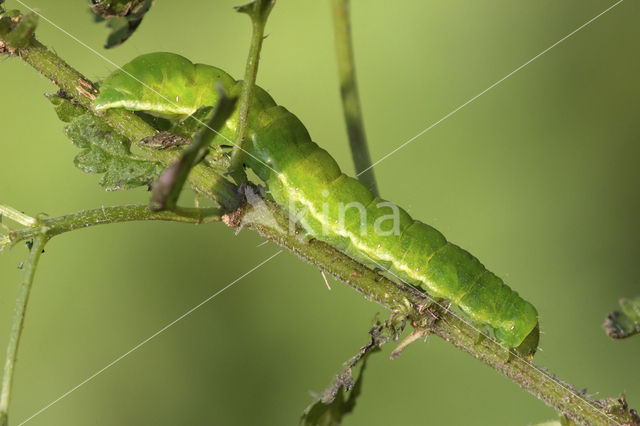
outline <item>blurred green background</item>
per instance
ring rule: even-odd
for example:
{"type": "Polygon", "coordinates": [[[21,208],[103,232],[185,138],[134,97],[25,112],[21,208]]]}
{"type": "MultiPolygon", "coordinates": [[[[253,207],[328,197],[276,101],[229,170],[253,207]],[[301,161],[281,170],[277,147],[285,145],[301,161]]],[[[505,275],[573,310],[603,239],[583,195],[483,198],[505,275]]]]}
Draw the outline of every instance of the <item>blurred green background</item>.
{"type": "MultiPolygon", "coordinates": [[[[376,167],[381,193],[477,256],[538,308],[543,333],[537,361],[569,382],[601,398],[625,391],[632,407],[640,408],[639,338],[615,342],[607,339],[600,325],[619,297],[640,295],[640,201],[638,195],[640,146],[639,3],[626,1],[376,167]]],[[[285,252],[28,423],[32,425],[293,425],[311,398],[308,392],[323,390],[340,366],[367,340],[367,331],[376,312],[387,313],[338,282],[328,292],[318,271],[285,252]]],[[[57,237],[48,245],[35,282],[17,369],[11,419],[17,424],[278,250],[250,232],[235,233],[221,224],[195,226],[165,223],[136,223],[94,228],[57,237]]],[[[373,159],[378,159],[611,5],[612,1],[411,1],[353,0],[353,27],[361,96],[373,159]]],[[[370,360],[362,397],[346,425],[432,424],[525,425],[555,417],[554,411],[506,379],[436,337],[411,346],[396,362],[388,359],[392,344],[370,360]]],[[[75,169],[72,160],[77,151],[67,139],[43,93],[55,88],[16,58],[0,62],[2,135],[0,141],[0,201],[32,214],[58,215],[98,206],[147,201],[150,194],[142,190],[106,194],[97,184],[98,178],[75,169]]],[[[329,1],[279,0],[268,25],[258,82],[305,123],[314,139],[333,154],[345,170],[352,171],[338,95],[329,1]]],[[[26,0],[55,23],[119,65],[146,51],[164,50],[180,53],[195,61],[216,65],[239,77],[243,74],[250,32],[248,18],[232,11],[233,1],[157,2],[135,35],[122,47],[105,52],[106,27],[94,24],[84,0],[26,0]]],[[[103,78],[114,67],[46,22],[41,22],[37,37],[93,80],[103,78]]],[[[8,333],[25,248],[21,245],[0,255],[0,344],[8,333]]]]}

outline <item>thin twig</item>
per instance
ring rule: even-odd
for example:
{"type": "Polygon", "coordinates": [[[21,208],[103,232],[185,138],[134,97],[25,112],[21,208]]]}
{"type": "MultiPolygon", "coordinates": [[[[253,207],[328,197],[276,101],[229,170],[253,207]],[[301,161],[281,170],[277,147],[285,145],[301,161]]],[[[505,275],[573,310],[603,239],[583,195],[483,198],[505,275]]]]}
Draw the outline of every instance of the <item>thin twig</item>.
{"type": "Polygon", "coordinates": [[[177,208],[172,211],[165,211],[155,212],[150,210],[147,205],[125,205],[105,207],[82,211],[59,217],[45,219],[39,222],[38,226],[13,231],[8,236],[8,244],[15,244],[21,241],[33,238],[39,234],[45,235],[49,238],[67,232],[99,225],[125,222],[154,220],[163,221],[170,221],[197,224],[216,222],[221,221],[222,211],[216,208],[177,208]]]}
{"type": "Polygon", "coordinates": [[[12,385],[19,344],[23,328],[25,314],[34,277],[39,260],[44,247],[48,239],[43,235],[39,235],[34,238],[28,259],[25,264],[24,277],[20,286],[7,348],[5,363],[3,371],[2,384],[0,395],[0,425],[5,426],[8,424],[8,410],[10,402],[12,385]]]}
{"type": "Polygon", "coordinates": [[[240,96],[235,145],[233,150],[231,159],[230,172],[237,184],[248,182],[243,167],[243,160],[246,147],[245,141],[248,125],[248,119],[254,91],[264,34],[267,19],[275,3],[275,0],[256,0],[248,4],[237,8],[237,12],[246,13],[250,16],[252,24],[252,35],[249,53],[247,60],[244,79],[240,96]]]}
{"type": "Polygon", "coordinates": [[[350,7],[349,0],[333,0],[332,3],[335,45],[339,81],[344,117],[356,174],[360,182],[367,187],[378,197],[379,194],[374,172],[370,167],[372,163],[366,138],[356,78],[355,64],[350,25],[350,7]]]}
{"type": "Polygon", "coordinates": [[[220,85],[217,89],[219,93],[219,97],[213,113],[203,128],[194,136],[192,144],[182,152],[180,159],[168,168],[164,172],[154,184],[150,208],[155,211],[166,210],[174,210],[187,178],[191,171],[205,156],[208,152],[209,144],[213,138],[224,125],[233,112],[236,102],[236,98],[229,98],[220,85]]]}
{"type": "MultiPolygon", "coordinates": [[[[145,220],[161,220],[194,223],[206,223],[221,220],[221,211],[215,208],[201,209],[177,209],[173,211],[153,212],[145,205],[131,205],[127,206],[103,207],[97,209],[79,212],[56,218],[51,218],[36,222],[30,220],[33,226],[9,233],[1,243],[12,244],[25,240],[32,240],[29,257],[25,265],[24,277],[19,290],[12,327],[10,332],[0,394],[0,426],[8,426],[8,410],[10,401],[13,379],[19,344],[23,328],[24,320],[30,293],[37,265],[45,244],[51,237],[65,232],[97,225],[112,223],[145,220]]],[[[4,205],[0,205],[0,212],[18,212],[14,208],[4,205]]],[[[17,218],[30,217],[22,213],[17,218]]]]}
{"type": "Polygon", "coordinates": [[[428,327],[427,329],[421,328],[414,328],[414,330],[402,341],[398,345],[392,352],[389,359],[393,360],[397,359],[408,346],[418,340],[426,338],[427,336],[431,334],[431,330],[428,327]]]}

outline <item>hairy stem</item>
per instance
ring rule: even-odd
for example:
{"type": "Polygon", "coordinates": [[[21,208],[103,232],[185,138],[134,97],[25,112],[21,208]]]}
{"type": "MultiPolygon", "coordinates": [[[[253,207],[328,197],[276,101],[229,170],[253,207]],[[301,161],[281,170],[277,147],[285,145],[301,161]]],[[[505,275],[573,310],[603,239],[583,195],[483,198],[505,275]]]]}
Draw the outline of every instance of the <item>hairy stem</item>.
{"type": "MultiPolygon", "coordinates": [[[[200,163],[190,174],[189,181],[196,190],[218,201],[225,210],[232,212],[222,217],[225,223],[232,226],[244,226],[251,229],[287,248],[358,291],[368,300],[373,300],[391,310],[409,316],[419,327],[422,319],[419,312],[429,301],[428,296],[410,287],[395,283],[358,263],[342,253],[324,243],[313,241],[307,244],[289,231],[289,218],[268,200],[263,201],[279,225],[274,227],[272,223],[256,214],[248,215],[246,205],[233,211],[233,206],[239,204],[235,186],[208,167],[200,163]]],[[[453,312],[446,309],[438,309],[438,318],[429,329],[433,332],[507,377],[537,397],[578,423],[585,424],[638,424],[637,419],[626,411],[626,406],[613,399],[602,401],[592,400],[558,378],[525,359],[507,351],[495,341],[480,337],[478,331],[453,312]]],[[[63,89],[71,88],[80,74],[38,43],[35,47],[37,53],[32,52],[33,44],[19,49],[16,55],[25,60],[36,69],[46,75],[63,89]],[[62,66],[51,66],[57,63],[62,66]]],[[[117,131],[135,141],[154,133],[154,130],[132,113],[122,110],[110,110],[105,117],[117,131]]],[[[169,165],[177,159],[175,154],[154,150],[146,150],[143,155],[169,165]]],[[[88,109],[93,110],[80,89],[68,93],[88,109]]],[[[164,215],[172,212],[162,212],[154,214],[164,215]]]]}
{"type": "Polygon", "coordinates": [[[513,351],[509,351],[494,340],[483,337],[476,328],[462,317],[441,304],[433,304],[433,300],[426,294],[400,282],[395,282],[369,269],[328,245],[316,240],[307,243],[288,231],[289,219],[270,201],[262,200],[268,208],[269,215],[244,214],[244,210],[235,213],[233,224],[253,229],[263,236],[292,251],[305,260],[330,274],[362,294],[367,300],[374,301],[392,311],[410,318],[416,327],[429,322],[429,331],[441,337],[505,376],[538,398],[580,424],[636,424],[628,413],[613,413],[616,400],[599,401],[590,399],[572,386],[513,351]],[[435,312],[421,316],[420,312],[430,303],[435,312]],[[436,320],[431,324],[433,317],[428,315],[436,315],[436,320]],[[277,219],[275,227],[271,218],[277,219]]]}
{"type": "MultiPolygon", "coordinates": [[[[146,205],[129,205],[125,206],[105,207],[92,210],[83,211],[60,217],[33,222],[30,227],[10,232],[6,239],[6,244],[13,244],[25,240],[33,240],[29,257],[25,265],[24,278],[21,284],[8,344],[0,394],[0,426],[8,426],[8,413],[14,372],[18,349],[30,292],[39,258],[47,241],[54,236],[66,232],[97,225],[113,223],[146,220],[158,220],[173,221],[198,224],[221,221],[221,210],[213,208],[201,209],[188,208],[178,208],[173,211],[152,212],[146,205]]],[[[0,212],[18,211],[9,206],[0,205],[0,212]]]]}
{"type": "Polygon", "coordinates": [[[250,16],[252,24],[252,35],[249,53],[247,60],[240,101],[235,144],[232,154],[230,169],[236,183],[239,184],[247,182],[247,178],[243,166],[243,158],[246,151],[245,137],[246,137],[249,113],[254,91],[264,34],[267,19],[275,3],[275,0],[254,0],[256,1],[236,9],[240,12],[246,13],[250,16]]]}
{"type": "Polygon", "coordinates": [[[119,206],[103,207],[79,212],[59,217],[46,219],[39,222],[37,226],[13,231],[8,236],[8,244],[15,244],[21,241],[30,239],[39,234],[45,235],[49,238],[66,232],[98,225],[137,221],[170,221],[197,224],[220,222],[222,215],[222,210],[215,208],[177,208],[171,211],[151,211],[147,205],[125,205],[119,206]]]}
{"type": "Polygon", "coordinates": [[[356,79],[355,64],[350,25],[350,7],[349,0],[333,0],[332,4],[335,45],[341,96],[346,127],[356,174],[360,182],[367,187],[377,196],[379,195],[376,181],[373,169],[370,167],[372,163],[368,147],[364,126],[356,79]]]}
{"type": "Polygon", "coordinates": [[[0,425],[5,426],[8,424],[8,410],[10,402],[12,385],[18,350],[24,322],[25,314],[34,277],[36,270],[43,248],[48,240],[47,236],[41,235],[37,235],[34,239],[31,247],[29,256],[24,268],[24,277],[20,285],[18,296],[7,348],[2,380],[2,387],[0,393],[0,425]]]}

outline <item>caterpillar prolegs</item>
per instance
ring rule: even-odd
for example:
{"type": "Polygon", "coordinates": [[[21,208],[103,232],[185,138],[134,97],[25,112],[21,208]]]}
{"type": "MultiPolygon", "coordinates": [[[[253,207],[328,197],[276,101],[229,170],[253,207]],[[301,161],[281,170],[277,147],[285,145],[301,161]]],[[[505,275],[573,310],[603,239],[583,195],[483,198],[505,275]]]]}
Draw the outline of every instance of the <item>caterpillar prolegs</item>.
{"type": "MultiPolygon", "coordinates": [[[[511,348],[519,347],[526,339],[534,352],[538,337],[538,321],[536,309],[489,271],[471,254],[446,240],[440,232],[425,223],[412,219],[408,213],[394,204],[375,197],[365,186],[343,173],[331,155],[312,141],[306,129],[296,116],[277,104],[263,89],[256,88],[249,119],[246,164],[267,186],[275,202],[289,210],[296,220],[312,237],[327,243],[367,266],[385,270],[409,284],[426,291],[433,297],[447,299],[474,323],[489,327],[498,341],[511,348]]],[[[215,86],[217,82],[231,95],[239,93],[241,84],[217,67],[194,63],[179,55],[159,52],[139,56],[109,76],[102,85],[100,94],[95,102],[96,109],[123,108],[147,112],[165,118],[187,117],[200,107],[215,105],[218,95],[215,86]]],[[[222,135],[233,140],[237,121],[237,110],[222,131],[222,135]]]]}

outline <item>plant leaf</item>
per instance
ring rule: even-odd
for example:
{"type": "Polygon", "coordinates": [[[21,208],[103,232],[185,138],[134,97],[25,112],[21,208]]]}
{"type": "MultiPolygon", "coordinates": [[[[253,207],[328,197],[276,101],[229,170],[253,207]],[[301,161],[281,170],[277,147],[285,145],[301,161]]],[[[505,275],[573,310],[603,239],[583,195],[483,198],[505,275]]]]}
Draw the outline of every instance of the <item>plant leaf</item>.
{"type": "Polygon", "coordinates": [[[107,41],[104,47],[108,49],[118,46],[127,40],[133,34],[140,24],[143,18],[152,6],[153,0],[92,0],[91,10],[96,14],[96,21],[107,19],[107,26],[112,30],[108,36],[107,41]]]}
{"type": "Polygon", "coordinates": [[[607,315],[603,327],[608,335],[612,338],[617,339],[626,338],[634,335],[640,333],[640,296],[633,299],[629,299],[623,298],[619,301],[622,311],[614,311],[607,315]]]}
{"type": "Polygon", "coordinates": [[[397,321],[391,319],[381,324],[377,319],[369,332],[371,339],[369,343],[361,348],[357,354],[345,363],[343,370],[335,376],[333,383],[318,396],[304,411],[299,424],[305,426],[336,426],[341,424],[344,416],[350,413],[355,407],[356,401],[362,390],[362,382],[367,360],[370,355],[380,351],[381,346],[391,340],[397,340],[403,326],[397,327],[397,321]],[[353,378],[353,369],[358,363],[360,366],[356,381],[353,378]]]}
{"type": "Polygon", "coordinates": [[[366,356],[380,349],[376,347],[376,350],[370,352],[363,358],[357,380],[354,382],[351,369],[347,369],[343,374],[337,376],[333,386],[325,392],[331,396],[332,400],[325,400],[324,397],[318,398],[315,403],[309,406],[305,411],[300,422],[301,425],[310,426],[329,426],[340,425],[344,416],[349,413],[354,409],[357,397],[361,394],[363,374],[366,367],[366,356]],[[347,392],[349,392],[348,398],[344,398],[347,392]]]}
{"type": "Polygon", "coordinates": [[[86,110],[82,106],[75,104],[67,94],[61,90],[54,94],[45,94],[45,96],[54,106],[55,112],[60,120],[66,123],[70,123],[75,118],[86,113],[86,110]]]}
{"type": "Polygon", "coordinates": [[[99,183],[108,191],[112,191],[122,189],[132,189],[141,186],[150,186],[154,179],[162,173],[163,169],[161,165],[146,161],[138,160],[116,161],[111,162],[109,168],[99,183]]]}
{"type": "Polygon", "coordinates": [[[73,144],[82,150],[74,159],[75,165],[85,173],[96,174],[105,173],[99,183],[108,191],[123,189],[129,189],[145,185],[150,185],[163,169],[159,163],[138,159],[130,153],[130,142],[125,138],[115,133],[113,129],[94,115],[87,113],[81,115],[73,116],[77,112],[67,100],[57,100],[56,110],[62,120],[71,118],[70,124],[65,127],[65,133],[71,140],[73,144]]]}

